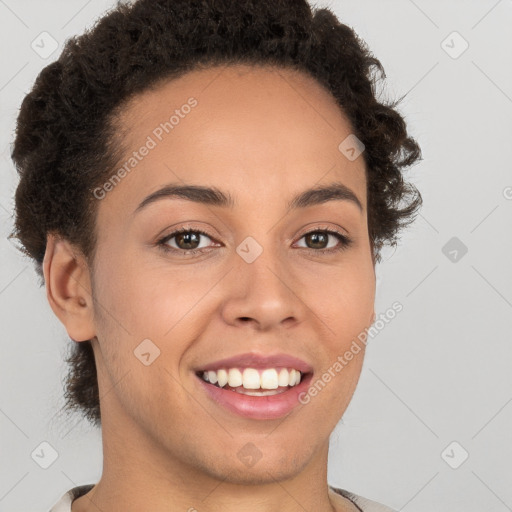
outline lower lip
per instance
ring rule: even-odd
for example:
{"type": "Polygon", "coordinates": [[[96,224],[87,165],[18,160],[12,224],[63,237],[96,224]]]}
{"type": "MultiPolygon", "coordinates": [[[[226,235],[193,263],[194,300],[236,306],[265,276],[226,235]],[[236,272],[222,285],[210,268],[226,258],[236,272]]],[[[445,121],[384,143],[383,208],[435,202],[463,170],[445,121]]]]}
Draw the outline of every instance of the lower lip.
{"type": "Polygon", "coordinates": [[[237,415],[254,419],[276,419],[284,416],[291,412],[297,405],[301,404],[299,401],[299,395],[307,390],[313,374],[309,373],[298,385],[288,389],[278,394],[260,397],[247,395],[224,389],[206,382],[201,377],[196,376],[205,391],[214,401],[237,415]]]}

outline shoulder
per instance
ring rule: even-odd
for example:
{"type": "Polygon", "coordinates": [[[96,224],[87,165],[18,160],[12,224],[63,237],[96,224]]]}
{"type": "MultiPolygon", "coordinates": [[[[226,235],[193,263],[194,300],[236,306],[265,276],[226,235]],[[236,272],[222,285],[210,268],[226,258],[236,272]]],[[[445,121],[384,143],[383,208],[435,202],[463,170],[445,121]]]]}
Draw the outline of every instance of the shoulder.
{"type": "Polygon", "coordinates": [[[95,484],[91,483],[74,487],[67,491],[59,500],[48,512],[71,512],[71,505],[74,500],[90,491],[95,484]]]}
{"type": "Polygon", "coordinates": [[[363,497],[353,493],[344,489],[337,488],[332,486],[329,486],[333,491],[343,496],[348,499],[353,503],[363,512],[397,512],[392,509],[382,504],[372,500],[363,497]]]}

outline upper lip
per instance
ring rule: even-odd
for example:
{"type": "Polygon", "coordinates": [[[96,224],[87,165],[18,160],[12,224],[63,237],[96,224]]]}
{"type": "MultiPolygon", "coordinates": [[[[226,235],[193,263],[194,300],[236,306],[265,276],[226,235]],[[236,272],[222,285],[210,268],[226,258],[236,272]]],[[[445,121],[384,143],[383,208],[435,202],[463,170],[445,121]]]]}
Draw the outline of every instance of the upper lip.
{"type": "Polygon", "coordinates": [[[312,366],[303,360],[294,356],[285,353],[267,354],[260,354],[253,352],[246,353],[219,360],[200,367],[197,371],[215,371],[224,368],[244,367],[251,368],[269,368],[280,367],[293,368],[307,374],[312,371],[312,366]]]}

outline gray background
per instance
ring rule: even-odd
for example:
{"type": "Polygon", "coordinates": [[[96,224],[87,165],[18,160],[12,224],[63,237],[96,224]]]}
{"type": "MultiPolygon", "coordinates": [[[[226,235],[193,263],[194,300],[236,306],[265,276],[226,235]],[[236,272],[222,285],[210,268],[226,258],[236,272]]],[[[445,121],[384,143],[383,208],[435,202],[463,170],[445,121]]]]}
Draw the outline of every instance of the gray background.
{"type": "MultiPolygon", "coordinates": [[[[384,66],[388,77],[383,94],[393,98],[409,93],[400,108],[412,134],[422,146],[424,160],[405,175],[421,190],[425,203],[413,226],[403,233],[400,247],[386,251],[378,270],[377,315],[399,300],[404,309],[370,341],[360,382],[350,406],[331,438],[328,482],[405,511],[502,512],[512,509],[512,264],[512,58],[512,1],[335,0],[316,4],[333,8],[343,22],[355,28],[384,66]],[[462,55],[463,37],[470,46],[462,55]]],[[[58,56],[66,38],[81,32],[114,3],[110,0],[50,1],[0,0],[1,75],[0,82],[1,171],[0,308],[2,331],[0,367],[0,428],[1,434],[0,512],[47,511],[65,491],[76,485],[98,481],[102,471],[101,434],[77,417],[67,419],[56,414],[63,404],[62,381],[67,369],[62,361],[68,342],[66,332],[51,310],[31,264],[6,239],[12,225],[13,196],[18,178],[9,157],[17,109],[39,71],[58,56]],[[44,31],[49,32],[60,47],[45,60],[30,45],[44,31]],[[45,441],[56,449],[59,457],[45,470],[30,455],[45,441]]]]}

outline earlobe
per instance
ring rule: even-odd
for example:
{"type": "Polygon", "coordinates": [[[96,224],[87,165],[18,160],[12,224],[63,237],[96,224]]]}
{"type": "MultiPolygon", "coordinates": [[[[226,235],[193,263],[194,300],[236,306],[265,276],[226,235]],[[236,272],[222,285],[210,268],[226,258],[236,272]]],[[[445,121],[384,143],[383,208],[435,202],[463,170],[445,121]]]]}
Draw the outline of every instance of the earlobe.
{"type": "Polygon", "coordinates": [[[75,341],[84,341],[95,337],[93,318],[93,307],[88,266],[83,256],[70,242],[52,233],[47,235],[47,243],[45,255],[43,262],[43,268],[47,298],[52,309],[65,327],[70,337],[75,341]]]}

